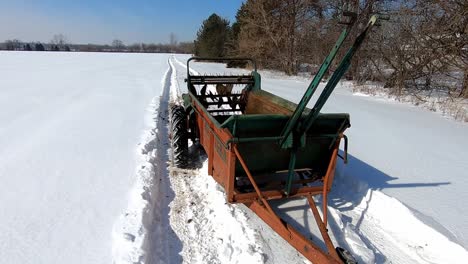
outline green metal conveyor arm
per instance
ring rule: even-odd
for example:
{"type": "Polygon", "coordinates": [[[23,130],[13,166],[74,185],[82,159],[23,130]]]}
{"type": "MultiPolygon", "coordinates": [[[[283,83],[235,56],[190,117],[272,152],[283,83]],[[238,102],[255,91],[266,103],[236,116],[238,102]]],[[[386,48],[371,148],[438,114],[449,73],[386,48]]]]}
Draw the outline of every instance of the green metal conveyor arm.
{"type": "MultiPolygon", "coordinates": [[[[336,70],[331,77],[318,99],[315,105],[302,123],[299,124],[299,119],[303,112],[305,107],[316,88],[313,85],[316,78],[312,82],[301,101],[294,114],[289,121],[282,134],[281,147],[284,148],[289,148],[291,152],[288,173],[288,177],[284,194],[289,195],[291,191],[296,159],[297,150],[300,146],[305,134],[310,128],[319,115],[320,111],[343,75],[344,75],[351,63],[351,60],[354,55],[363,42],[370,29],[374,26],[377,20],[377,16],[373,15],[369,21],[366,27],[362,32],[355,40],[352,46],[347,52],[340,63],[336,70]]],[[[330,54],[333,58],[336,54],[335,47],[330,54]]],[[[330,65],[326,65],[327,69],[330,65]]]]}
{"type": "Polygon", "coordinates": [[[373,15],[369,21],[366,27],[362,32],[355,40],[351,48],[349,49],[337,68],[326,85],[322,93],[318,99],[316,103],[304,121],[300,126],[297,132],[300,134],[304,133],[309,130],[312,125],[316,119],[325,103],[335,88],[341,77],[345,74],[351,63],[352,58],[363,42],[366,36],[377,20],[377,16],[373,15]]]}
{"type": "Polygon", "coordinates": [[[331,63],[334,59],[337,53],[350,31],[351,26],[354,22],[354,19],[352,19],[349,26],[343,30],[333,48],[320,67],[317,74],[314,77],[301,100],[298,105],[293,114],[287,123],[281,134],[283,138],[280,143],[283,148],[292,148],[292,139],[291,135],[308,103],[312,97],[326,72],[327,72],[331,63]]]}

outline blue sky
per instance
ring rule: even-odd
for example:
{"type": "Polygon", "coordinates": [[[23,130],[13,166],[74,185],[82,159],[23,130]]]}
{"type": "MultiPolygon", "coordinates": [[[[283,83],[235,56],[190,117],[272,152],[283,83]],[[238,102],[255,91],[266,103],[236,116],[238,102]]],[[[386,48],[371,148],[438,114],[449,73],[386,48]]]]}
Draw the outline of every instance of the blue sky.
{"type": "Polygon", "coordinates": [[[55,34],[64,34],[72,43],[97,43],[102,44],[111,43],[113,39],[121,39],[126,45],[138,42],[146,42],[165,43],[169,41],[169,36],[171,32],[175,33],[179,41],[189,41],[194,39],[201,22],[214,12],[232,22],[236,12],[243,0],[128,0],[18,0],[0,0],[0,42],[9,39],[17,38],[23,41],[36,41],[49,42],[55,34]]]}

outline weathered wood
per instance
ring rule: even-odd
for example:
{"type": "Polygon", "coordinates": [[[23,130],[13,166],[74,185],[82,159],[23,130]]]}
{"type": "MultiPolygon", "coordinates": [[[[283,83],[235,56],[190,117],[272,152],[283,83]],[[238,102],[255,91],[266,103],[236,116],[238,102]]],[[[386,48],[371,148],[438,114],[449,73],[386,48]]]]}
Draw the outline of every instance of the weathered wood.
{"type": "Polygon", "coordinates": [[[288,108],[284,106],[275,103],[267,98],[261,94],[256,93],[252,92],[253,93],[249,93],[248,98],[247,104],[245,112],[247,114],[278,114],[291,115],[292,111],[288,108]]]}

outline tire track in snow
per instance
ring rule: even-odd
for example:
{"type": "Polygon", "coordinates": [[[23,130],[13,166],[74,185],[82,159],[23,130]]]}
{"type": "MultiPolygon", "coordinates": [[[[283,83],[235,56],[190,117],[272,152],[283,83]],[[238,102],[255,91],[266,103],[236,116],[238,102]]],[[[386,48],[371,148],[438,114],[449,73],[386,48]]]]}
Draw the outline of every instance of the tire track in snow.
{"type": "Polygon", "coordinates": [[[148,121],[151,128],[143,137],[144,144],[140,149],[140,166],[137,170],[136,177],[136,182],[130,193],[128,209],[119,219],[113,229],[113,263],[178,263],[182,261],[179,253],[182,245],[170,226],[168,205],[174,196],[168,177],[168,167],[170,143],[168,136],[168,105],[170,94],[171,77],[174,71],[168,60],[168,68],[161,82],[163,88],[161,96],[155,97],[149,109],[151,117],[148,121]]]}
{"type": "Polygon", "coordinates": [[[149,233],[148,250],[148,257],[146,263],[181,263],[182,259],[179,253],[182,249],[182,244],[172,228],[169,217],[170,208],[169,203],[175,199],[175,194],[172,188],[169,176],[169,168],[168,168],[170,157],[169,155],[171,147],[169,136],[169,104],[171,96],[172,80],[174,73],[174,68],[169,58],[168,65],[169,67],[164,79],[164,87],[159,106],[157,125],[157,155],[156,166],[158,169],[155,174],[155,179],[158,184],[155,189],[156,193],[156,199],[151,221],[151,225],[152,229],[149,233]]]}
{"type": "MultiPolygon", "coordinates": [[[[176,231],[184,242],[183,254],[185,263],[263,263],[265,257],[256,238],[256,232],[247,225],[248,220],[242,210],[238,210],[239,205],[230,205],[226,202],[224,190],[206,173],[207,169],[206,157],[200,150],[201,146],[194,149],[196,156],[200,156],[198,163],[199,170],[183,170],[173,169],[171,173],[171,180],[174,190],[177,194],[175,199],[171,204],[171,221],[176,231]]],[[[172,89],[180,99],[180,88],[177,79],[177,72],[175,65],[171,63],[174,70],[172,89]]],[[[173,62],[182,65],[178,60],[172,57],[173,62]]],[[[192,74],[196,74],[194,70],[190,70],[192,74]]]]}

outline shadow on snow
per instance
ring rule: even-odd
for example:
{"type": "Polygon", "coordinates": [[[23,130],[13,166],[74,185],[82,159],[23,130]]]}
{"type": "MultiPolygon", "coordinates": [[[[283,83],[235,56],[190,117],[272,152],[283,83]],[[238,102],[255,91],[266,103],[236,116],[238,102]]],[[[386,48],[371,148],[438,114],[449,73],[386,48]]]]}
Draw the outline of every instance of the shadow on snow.
{"type": "MultiPolygon", "coordinates": [[[[399,178],[393,177],[368,164],[360,159],[348,154],[348,164],[344,165],[340,159],[337,164],[337,168],[333,186],[329,196],[328,206],[333,208],[341,212],[352,210],[361,203],[368,193],[369,190],[376,191],[391,188],[422,188],[433,187],[450,184],[450,182],[423,182],[401,183],[391,183],[399,178]]],[[[306,237],[322,248],[327,249],[316,226],[312,212],[306,199],[300,198],[295,199],[281,200],[276,200],[271,202],[277,213],[281,217],[295,228],[306,237]]],[[[342,224],[336,222],[333,217],[328,217],[328,226],[332,231],[338,246],[349,248],[342,230],[342,224]]],[[[374,252],[376,263],[385,263],[386,257],[380,253],[366,237],[360,236],[360,238],[366,245],[370,249],[374,252]]],[[[367,206],[362,212],[357,222],[353,225],[358,229],[362,222],[368,208],[367,206]]],[[[344,224],[352,221],[346,216],[341,214],[341,219],[344,224]]],[[[320,195],[316,201],[319,208],[322,206],[322,200],[320,195]]],[[[368,206],[373,196],[371,191],[367,203],[368,206]]],[[[359,256],[354,256],[361,262],[359,256]]]]}

